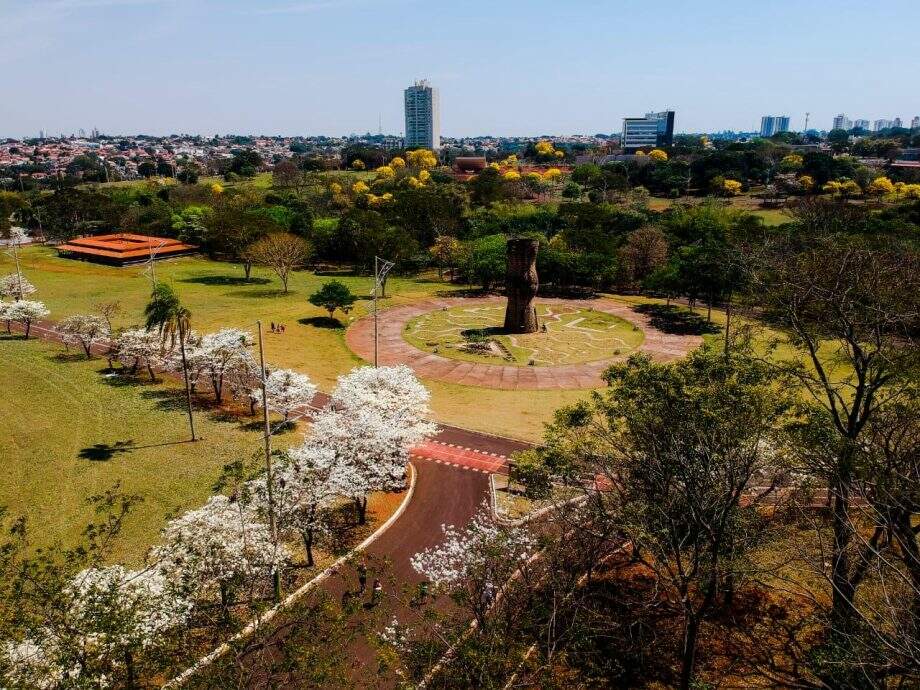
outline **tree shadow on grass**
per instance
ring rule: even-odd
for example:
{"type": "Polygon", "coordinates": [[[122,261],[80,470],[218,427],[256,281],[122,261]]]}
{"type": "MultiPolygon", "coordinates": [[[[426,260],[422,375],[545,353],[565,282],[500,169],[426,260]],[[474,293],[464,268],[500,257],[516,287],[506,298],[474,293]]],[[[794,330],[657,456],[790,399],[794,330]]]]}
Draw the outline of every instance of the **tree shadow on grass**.
{"type": "Polygon", "coordinates": [[[271,282],[270,279],[253,277],[247,278],[239,276],[219,275],[208,275],[204,276],[198,276],[182,279],[179,282],[216,286],[264,285],[271,282]]]}
{"type": "Polygon", "coordinates": [[[111,460],[117,454],[122,454],[141,449],[152,448],[191,443],[191,440],[184,440],[142,445],[137,445],[133,439],[122,441],[117,441],[111,444],[103,443],[98,443],[81,449],[78,454],[78,458],[98,462],[111,460]]]}
{"type": "Polygon", "coordinates": [[[641,304],[633,307],[633,311],[650,316],[650,324],[658,330],[668,334],[683,335],[696,335],[715,334],[721,332],[722,328],[717,324],[709,322],[701,315],[692,313],[681,307],[674,305],[650,304],[641,304]]]}
{"type": "MultiPolygon", "coordinates": [[[[187,403],[184,389],[178,388],[158,388],[142,391],[140,394],[143,399],[154,401],[156,409],[163,411],[187,411],[187,403]]],[[[192,407],[194,412],[208,412],[213,410],[216,404],[212,401],[207,401],[203,400],[198,396],[192,395],[192,407]]]]}
{"type": "Polygon", "coordinates": [[[257,298],[269,298],[290,295],[294,294],[293,290],[286,293],[280,288],[271,288],[269,289],[258,289],[234,291],[225,293],[223,296],[230,297],[257,298]]]}
{"type": "Polygon", "coordinates": [[[56,363],[60,363],[63,364],[76,362],[87,361],[85,354],[81,352],[66,351],[64,352],[59,352],[51,356],[50,359],[56,363]]]}
{"type": "Polygon", "coordinates": [[[312,317],[299,319],[298,323],[305,325],[326,329],[340,329],[345,328],[339,319],[326,316],[318,316],[316,317],[312,317]]]}

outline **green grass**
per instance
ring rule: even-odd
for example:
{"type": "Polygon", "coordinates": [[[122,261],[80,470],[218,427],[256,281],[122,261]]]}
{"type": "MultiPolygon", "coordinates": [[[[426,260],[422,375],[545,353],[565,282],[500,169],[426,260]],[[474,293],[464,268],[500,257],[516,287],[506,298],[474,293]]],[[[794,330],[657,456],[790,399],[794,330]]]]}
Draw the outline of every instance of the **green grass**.
{"type": "MultiPolygon", "coordinates": [[[[267,362],[307,373],[322,389],[331,390],[337,377],[363,362],[346,347],[343,328],[328,328],[324,311],[309,304],[306,298],[331,276],[320,276],[304,271],[293,274],[290,294],[280,293],[280,281],[266,269],[254,268],[251,283],[244,283],[242,267],[192,256],[157,263],[157,278],[175,286],[192,313],[193,327],[203,333],[227,325],[254,330],[256,319],[263,319],[267,362]],[[270,321],[286,323],[285,335],[267,333],[270,321]]],[[[119,300],[122,310],[114,319],[116,326],[128,326],[142,323],[142,310],[149,297],[150,281],[142,266],[119,268],[60,258],[51,247],[28,247],[23,253],[23,271],[39,290],[35,297],[46,302],[54,320],[71,314],[92,312],[97,302],[119,300]]],[[[550,420],[555,409],[583,397],[585,391],[506,391],[478,388],[426,380],[432,394],[432,407],[438,420],[482,431],[531,440],[540,439],[543,423],[550,420]]],[[[432,275],[415,278],[391,277],[387,285],[387,299],[381,301],[381,307],[404,303],[457,289],[432,275]]],[[[360,298],[348,318],[342,317],[346,324],[368,313],[372,283],[370,277],[333,276],[347,284],[360,298]]],[[[12,271],[11,259],[0,254],[0,275],[12,271]]]]}
{"type": "Polygon", "coordinates": [[[610,358],[616,355],[627,356],[643,342],[644,333],[625,320],[604,312],[563,305],[537,304],[538,321],[548,329],[531,334],[505,334],[501,332],[504,315],[504,304],[459,306],[427,313],[410,320],[405,326],[404,339],[420,349],[454,359],[495,364],[549,366],[580,363],[610,358]]]}
{"type": "MultiPolygon", "coordinates": [[[[4,443],[0,452],[0,505],[7,506],[11,515],[26,515],[33,546],[44,546],[58,540],[65,546],[77,545],[83,527],[95,517],[86,497],[103,492],[120,482],[122,492],[142,494],[144,501],[135,508],[115,546],[112,558],[137,563],[156,537],[168,515],[202,504],[213,491],[212,486],[226,463],[251,456],[261,448],[261,436],[248,417],[237,418],[203,409],[196,414],[196,424],[202,440],[191,444],[180,390],[174,382],[156,384],[105,376],[105,360],[89,360],[46,342],[3,337],[0,341],[0,418],[4,419],[4,443]]],[[[300,435],[295,430],[276,437],[278,447],[293,443],[300,435]]]]}
{"type": "MultiPolygon", "coordinates": [[[[323,390],[331,390],[338,376],[363,363],[345,344],[344,328],[329,328],[324,311],[307,303],[307,297],[333,276],[317,276],[309,271],[296,272],[290,280],[291,293],[281,294],[279,280],[266,269],[254,268],[251,283],[244,282],[240,266],[196,257],[188,257],[159,262],[156,267],[157,278],[175,286],[192,313],[193,327],[200,332],[212,331],[227,325],[254,330],[256,319],[262,319],[265,332],[266,359],[270,364],[293,368],[309,375],[323,390]],[[267,333],[270,321],[286,323],[285,335],[267,333]]],[[[150,283],[142,267],[117,268],[60,258],[50,247],[28,247],[23,253],[23,271],[39,290],[35,297],[46,302],[54,320],[71,314],[92,312],[96,303],[118,299],[123,309],[115,319],[116,326],[128,326],[142,323],[142,310],[149,297],[150,283]]],[[[432,394],[432,406],[438,421],[527,440],[538,440],[556,408],[583,398],[585,391],[506,391],[465,386],[434,381],[425,381],[432,394]]],[[[457,289],[431,275],[409,278],[394,276],[387,283],[387,299],[381,301],[381,307],[403,304],[457,289]]],[[[371,277],[334,276],[348,285],[360,297],[349,317],[338,315],[346,323],[369,313],[371,277]]],[[[611,297],[627,304],[664,301],[647,298],[611,297]]],[[[0,254],[0,275],[12,271],[11,258],[0,254]]],[[[724,313],[713,309],[713,322],[724,324],[724,313]]],[[[786,343],[777,354],[791,358],[793,350],[786,343]]],[[[777,334],[768,331],[761,337],[764,341],[777,334]]],[[[709,341],[719,341],[720,335],[706,336],[709,341]]]]}

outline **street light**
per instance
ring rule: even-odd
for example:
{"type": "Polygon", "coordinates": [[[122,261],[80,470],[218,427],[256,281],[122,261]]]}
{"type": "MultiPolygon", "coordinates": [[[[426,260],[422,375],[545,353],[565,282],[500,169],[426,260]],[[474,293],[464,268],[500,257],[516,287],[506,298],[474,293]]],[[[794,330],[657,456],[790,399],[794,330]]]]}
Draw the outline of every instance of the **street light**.
{"type": "Polygon", "coordinates": [[[378,362],[378,289],[384,284],[387,275],[395,264],[380,258],[375,255],[374,259],[375,273],[374,287],[372,292],[373,298],[374,340],[374,367],[377,368],[378,362]]]}

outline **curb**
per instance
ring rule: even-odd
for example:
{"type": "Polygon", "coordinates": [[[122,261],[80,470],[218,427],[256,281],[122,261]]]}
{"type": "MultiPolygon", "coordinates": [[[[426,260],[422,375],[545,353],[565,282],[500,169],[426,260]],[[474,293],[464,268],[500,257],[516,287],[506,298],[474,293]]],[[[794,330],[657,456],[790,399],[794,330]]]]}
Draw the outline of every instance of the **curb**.
{"type": "Polygon", "coordinates": [[[417,471],[410,461],[410,485],[402,502],[393,514],[376,530],[353,549],[339,558],[324,570],[290,594],[263,615],[252,620],[240,631],[184,671],[161,686],[161,688],[178,688],[198,673],[217,661],[231,649],[231,645],[247,638],[257,631],[260,627],[291,606],[305,594],[337,572],[339,568],[359,552],[365,549],[382,535],[405,511],[414,494],[417,478],[417,471]]]}

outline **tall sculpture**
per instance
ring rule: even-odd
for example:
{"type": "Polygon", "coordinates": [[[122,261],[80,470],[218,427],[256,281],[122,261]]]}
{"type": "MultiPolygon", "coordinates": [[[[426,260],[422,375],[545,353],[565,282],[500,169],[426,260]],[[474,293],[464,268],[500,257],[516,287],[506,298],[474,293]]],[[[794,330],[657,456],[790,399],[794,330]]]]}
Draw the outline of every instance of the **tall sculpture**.
{"type": "Polygon", "coordinates": [[[504,331],[514,333],[532,333],[538,330],[536,310],[533,302],[538,292],[539,284],[536,263],[538,244],[537,240],[526,238],[512,238],[507,241],[507,272],[506,281],[507,303],[504,325],[504,331]]]}

